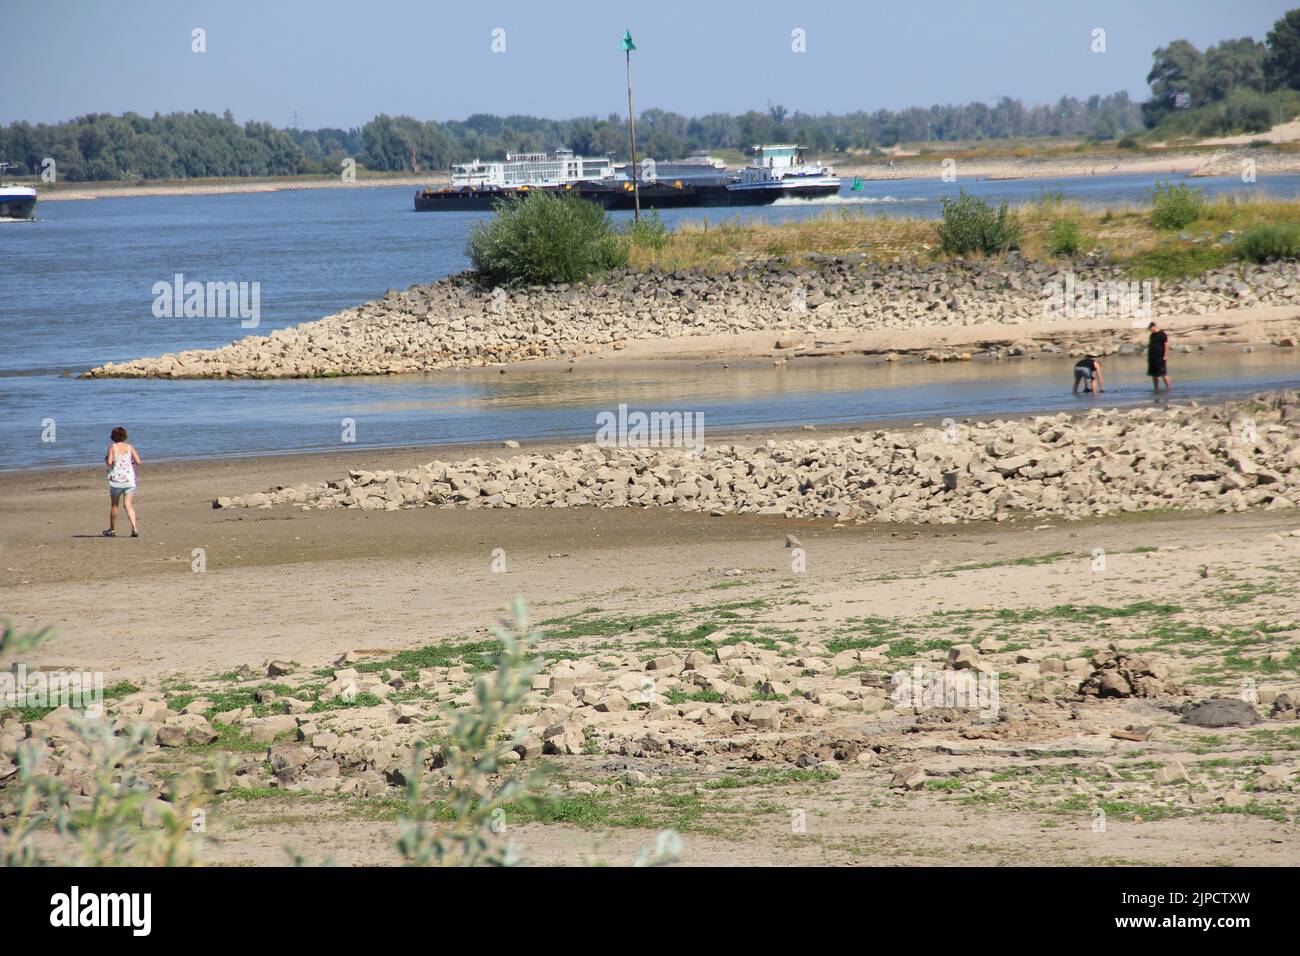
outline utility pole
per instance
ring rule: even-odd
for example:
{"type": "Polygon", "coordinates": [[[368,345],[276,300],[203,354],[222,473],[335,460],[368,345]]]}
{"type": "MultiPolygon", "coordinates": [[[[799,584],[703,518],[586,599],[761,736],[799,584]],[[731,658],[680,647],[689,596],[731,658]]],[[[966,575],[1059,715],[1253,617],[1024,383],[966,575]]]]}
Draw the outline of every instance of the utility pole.
{"type": "Polygon", "coordinates": [[[629,30],[625,30],[621,48],[625,53],[627,69],[627,78],[629,109],[629,118],[631,142],[631,165],[634,199],[634,221],[639,223],[640,206],[639,201],[639,172],[637,163],[635,129],[635,120],[633,108],[632,88],[630,64],[630,52],[636,49],[629,30]]]}

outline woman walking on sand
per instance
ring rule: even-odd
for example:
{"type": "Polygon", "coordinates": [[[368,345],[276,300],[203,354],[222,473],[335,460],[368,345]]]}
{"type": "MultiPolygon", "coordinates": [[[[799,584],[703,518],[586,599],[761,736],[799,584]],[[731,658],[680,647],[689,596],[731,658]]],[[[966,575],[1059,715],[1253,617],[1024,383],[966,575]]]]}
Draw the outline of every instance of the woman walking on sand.
{"type": "Polygon", "coordinates": [[[111,443],[107,451],[105,461],[108,468],[108,480],[110,499],[109,528],[103,532],[103,536],[110,537],[115,536],[115,526],[120,501],[124,502],[126,511],[132,527],[131,538],[139,537],[136,515],[133,506],[133,497],[136,487],[136,466],[140,464],[141,460],[135,448],[127,442],[128,433],[125,428],[117,427],[111,431],[111,443]]]}

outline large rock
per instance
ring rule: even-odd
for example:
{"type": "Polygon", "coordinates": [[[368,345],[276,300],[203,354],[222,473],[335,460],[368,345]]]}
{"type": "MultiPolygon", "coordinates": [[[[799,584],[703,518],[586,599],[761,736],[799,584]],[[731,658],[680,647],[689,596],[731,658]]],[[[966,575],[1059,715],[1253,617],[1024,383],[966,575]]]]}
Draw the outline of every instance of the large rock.
{"type": "Polygon", "coordinates": [[[1150,656],[1113,652],[1095,661],[1095,669],[1080,685],[1080,693],[1086,696],[1106,697],[1155,697],[1179,692],[1180,688],[1168,678],[1167,672],[1161,662],[1150,656]]]}
{"type": "Polygon", "coordinates": [[[1238,698],[1215,698],[1193,705],[1183,714],[1182,723],[1208,728],[1242,727],[1254,725],[1263,719],[1251,704],[1238,698]]]}

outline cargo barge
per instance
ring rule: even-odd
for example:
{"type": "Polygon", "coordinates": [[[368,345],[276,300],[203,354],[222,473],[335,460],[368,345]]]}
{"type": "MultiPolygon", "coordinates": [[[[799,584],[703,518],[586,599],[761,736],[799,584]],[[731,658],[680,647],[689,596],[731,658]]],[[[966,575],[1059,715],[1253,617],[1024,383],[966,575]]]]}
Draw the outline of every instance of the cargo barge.
{"type": "Polygon", "coordinates": [[[567,150],[557,150],[555,154],[508,154],[505,162],[475,162],[453,166],[452,181],[448,187],[423,189],[415,194],[415,211],[462,211],[491,210],[498,202],[537,190],[581,196],[609,210],[632,209],[638,193],[642,209],[769,205],[782,198],[815,199],[838,194],[840,183],[830,167],[804,161],[804,147],[793,145],[754,146],[754,160],[735,174],[712,164],[663,164],[664,169],[683,174],[670,177],[658,176],[634,184],[630,178],[616,173],[611,160],[578,156],[567,150]]]}

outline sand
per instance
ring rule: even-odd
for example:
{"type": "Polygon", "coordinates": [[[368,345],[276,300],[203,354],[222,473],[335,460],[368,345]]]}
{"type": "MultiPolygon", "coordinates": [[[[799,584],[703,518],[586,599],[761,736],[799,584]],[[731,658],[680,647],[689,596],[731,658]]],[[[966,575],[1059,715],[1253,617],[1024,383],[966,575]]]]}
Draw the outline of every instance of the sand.
{"type": "MultiPolygon", "coordinates": [[[[798,600],[777,606],[772,621],[818,638],[862,616],[885,615],[923,622],[934,612],[1171,600],[1192,606],[1243,580],[1258,582],[1300,568],[1299,519],[1292,513],[1132,516],[1095,521],[833,528],[829,522],[681,514],[668,509],[511,511],[424,510],[391,512],[213,511],[208,502],[216,491],[240,493],[336,473],[353,464],[391,468],[428,459],[428,449],[152,465],[143,469],[138,500],[144,538],[103,539],[102,469],[0,475],[0,608],[20,626],[54,625],[58,631],[40,658],[44,665],[105,670],[107,677],[155,687],[161,678],[199,678],[279,657],[317,666],[347,649],[383,653],[481,632],[516,593],[526,595],[538,620],[596,607],[607,613],[638,615],[785,593],[791,582],[783,536],[797,532],[808,552],[808,571],[798,581],[798,600]],[[1088,573],[1089,555],[1098,547],[1112,554],[1107,577],[1088,573]],[[509,572],[490,573],[490,553],[505,548],[509,572]],[[206,548],[207,571],[191,571],[191,549],[206,548]]],[[[919,759],[935,779],[993,771],[1025,782],[1003,802],[975,803],[935,789],[902,796],[887,790],[888,770],[850,767],[822,783],[776,782],[714,793],[709,800],[759,800],[771,809],[684,822],[687,863],[1010,864],[1032,857],[1048,865],[1292,863],[1300,847],[1295,825],[1259,816],[1204,814],[1171,819],[1113,818],[1106,834],[1092,833],[1088,810],[1069,811],[1068,790],[1040,779],[1082,773],[1079,756],[1105,737],[1084,739],[1065,708],[1060,723],[1023,745],[962,741],[937,726],[914,736],[890,760],[919,759]],[[792,837],[789,810],[805,810],[809,832],[792,837]]],[[[394,863],[392,822],[359,804],[288,796],[222,802],[212,811],[206,859],[220,864],[284,863],[286,845],[345,863],[394,863]]],[[[512,831],[526,858],[535,863],[579,862],[586,854],[625,863],[654,830],[527,824],[512,831]]],[[[1149,745],[1108,743],[1119,766],[1262,756],[1269,746],[1228,731],[1208,750],[1172,727],[1149,745]]],[[[1215,613],[1215,621],[1278,620],[1294,611],[1294,588],[1215,613]]],[[[664,766],[598,756],[563,758],[566,776],[606,781],[624,765],[668,773],[664,766]]],[[[1061,636],[1099,648],[1108,636],[1063,622],[1026,638],[1034,642],[1061,636]]],[[[715,761],[673,771],[696,783],[736,772],[715,761]]],[[[1159,712],[1119,701],[1111,720],[1151,721],[1159,712]]],[[[1296,684],[1296,674],[1286,670],[1263,679],[1280,686],[1296,684]]],[[[1300,631],[1276,636],[1279,648],[1300,644],[1300,631]]],[[[1294,764],[1285,748],[1273,757],[1294,764]]]]}
{"type": "MultiPolygon", "coordinates": [[[[1018,343],[1075,343],[1093,350],[1116,341],[1144,344],[1147,336],[1146,318],[1137,320],[1112,318],[1039,322],[990,322],[959,326],[936,326],[900,329],[832,329],[785,333],[782,337],[798,342],[798,347],[773,351],[774,332],[750,333],[625,340],[618,349],[603,348],[597,353],[608,362],[654,361],[664,359],[746,359],[777,354],[816,356],[903,353],[1001,348],[1018,343]]],[[[1259,344],[1296,336],[1300,310],[1290,306],[1265,306],[1236,309],[1208,315],[1159,315],[1161,327],[1170,332],[1177,344],[1259,344]]],[[[567,360],[547,359],[516,363],[512,368],[554,369],[568,364],[567,360]]]]}
{"type": "Polygon", "coordinates": [[[318,178],[276,177],[189,182],[183,181],[138,181],[134,183],[103,182],[65,183],[49,188],[36,183],[40,202],[45,202],[181,195],[205,195],[247,193],[264,193],[299,190],[410,187],[416,189],[447,181],[446,172],[417,174],[392,174],[362,177],[351,182],[345,182],[339,177],[318,178]]]}

